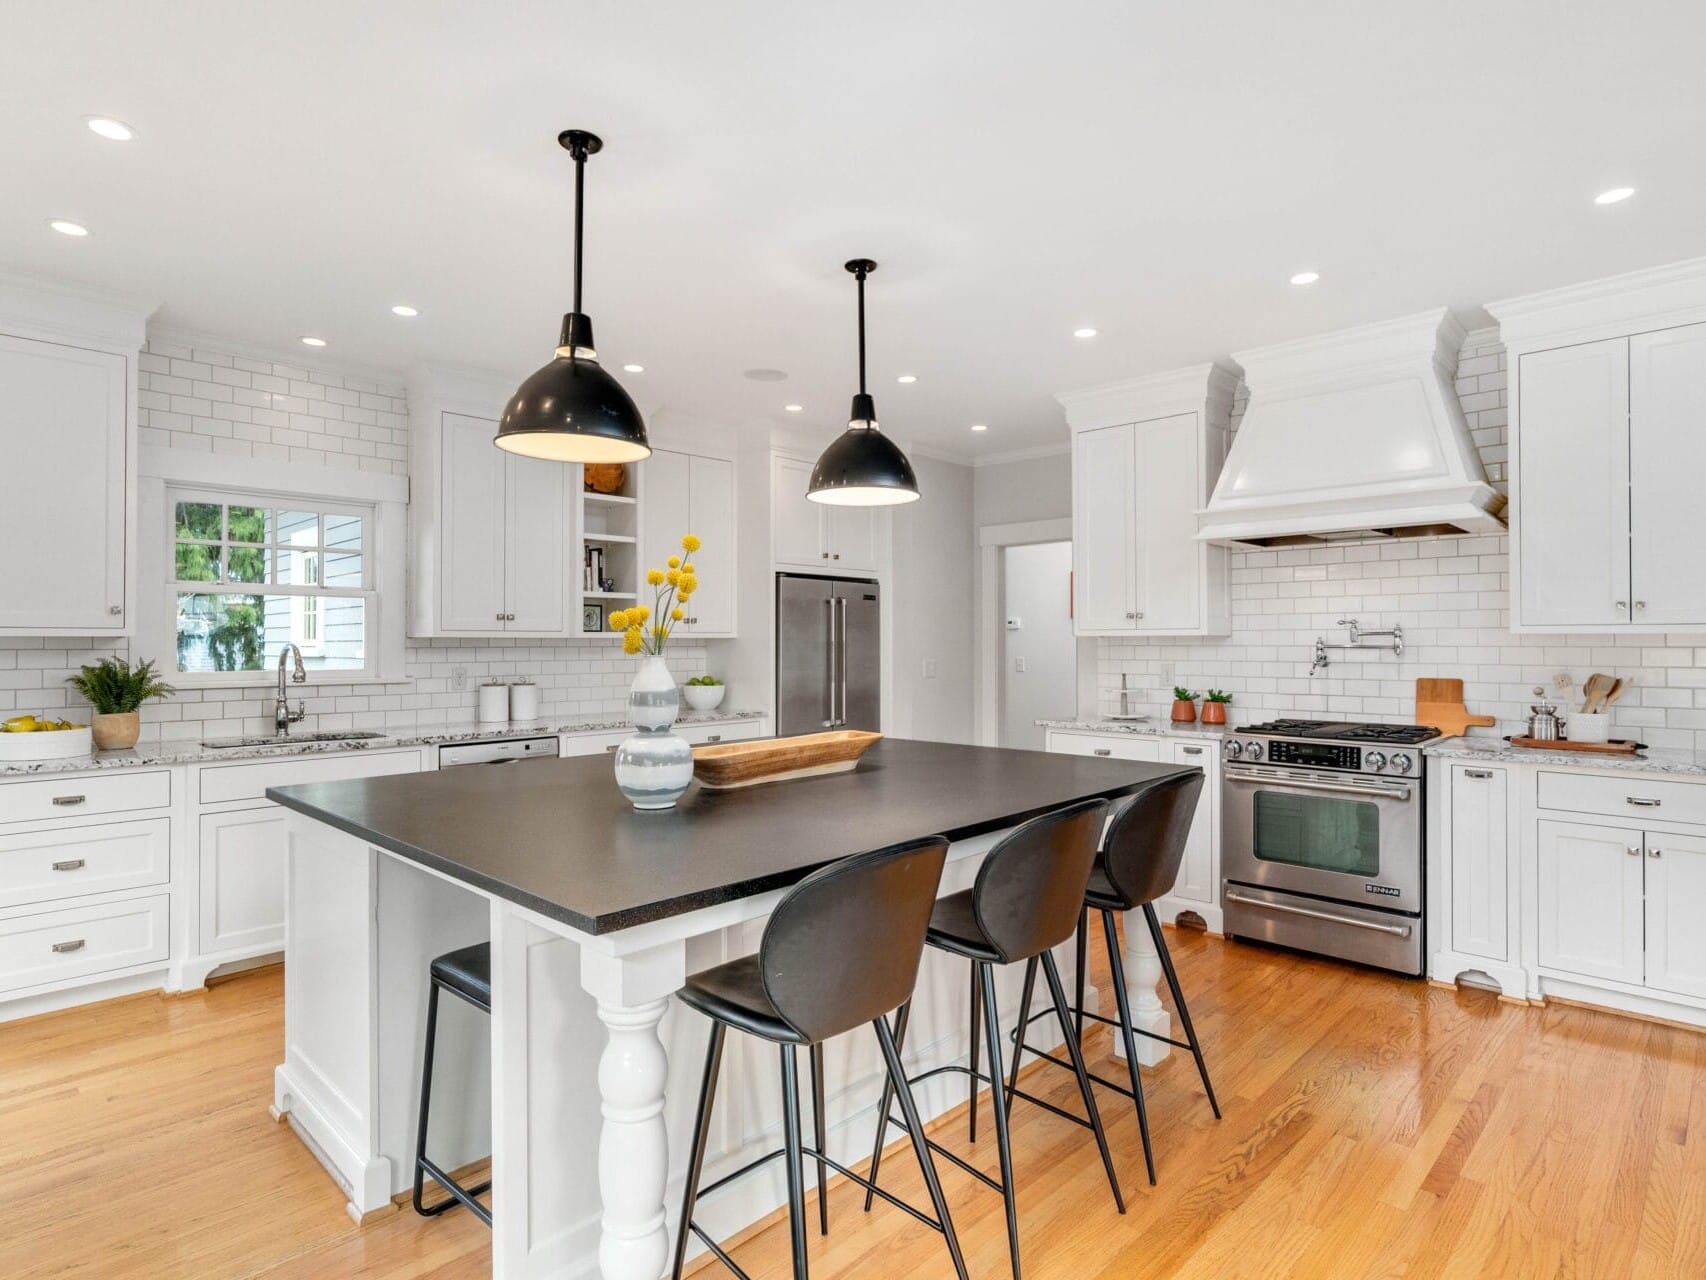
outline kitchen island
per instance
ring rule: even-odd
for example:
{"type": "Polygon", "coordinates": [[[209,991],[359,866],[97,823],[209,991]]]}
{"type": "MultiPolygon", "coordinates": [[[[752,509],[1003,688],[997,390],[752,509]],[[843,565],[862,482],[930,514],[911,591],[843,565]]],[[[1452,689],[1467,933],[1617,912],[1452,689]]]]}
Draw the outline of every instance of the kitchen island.
{"type": "MultiPolygon", "coordinates": [[[[983,854],[1006,828],[1079,798],[1125,796],[1181,766],[885,739],[852,772],[719,793],[693,787],[673,811],[637,813],[619,794],[603,757],[276,788],[267,794],[290,812],[285,1057],[275,1075],[274,1104],[337,1180],[357,1217],[384,1208],[411,1183],[428,965],[440,953],[489,939],[494,957],[490,1053],[455,1048],[442,1021],[432,1143],[437,1161],[449,1169],[491,1152],[494,1189],[493,1275],[504,1279],[601,1275],[612,1280],[657,1280],[667,1261],[702,1050],[702,1025],[670,999],[688,973],[755,950],[766,918],[788,886],[835,859],[938,832],[951,840],[942,893],[970,886],[983,854]],[[491,1107],[478,1103],[489,1070],[491,1107]]],[[[781,1107],[768,1054],[731,1038],[706,1180],[775,1145],[781,1107]]],[[[829,1153],[852,1163],[868,1151],[882,1072],[871,1037],[845,1036],[826,1047],[829,1153]]],[[[933,1066],[965,1055],[968,1029],[965,965],[927,954],[906,1049],[909,1066],[933,1066]]],[[[777,1165],[705,1202],[699,1219],[725,1238],[783,1201],[781,1170],[777,1165]]],[[[919,1094],[921,1111],[933,1116],[964,1099],[944,1078],[919,1094]]],[[[1017,972],[1000,993],[1005,1017],[1017,1011],[1017,972]]]]}

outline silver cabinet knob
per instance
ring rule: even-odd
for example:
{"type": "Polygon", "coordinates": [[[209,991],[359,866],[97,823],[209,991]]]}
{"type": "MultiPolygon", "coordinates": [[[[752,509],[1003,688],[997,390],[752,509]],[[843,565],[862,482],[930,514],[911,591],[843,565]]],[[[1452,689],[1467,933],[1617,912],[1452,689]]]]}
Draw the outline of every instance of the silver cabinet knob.
{"type": "Polygon", "coordinates": [[[1640,856],[1641,852],[1640,846],[1628,846],[1626,849],[1626,856],[1636,857],[1640,856]]]}
{"type": "Polygon", "coordinates": [[[1136,620],[1140,615],[1134,612],[1127,612],[1125,615],[1126,619],[1131,620],[1136,620]]]}
{"type": "Polygon", "coordinates": [[[1614,602],[1616,608],[1620,610],[1627,610],[1627,604],[1624,600],[1619,600],[1614,602]]]}
{"type": "Polygon", "coordinates": [[[831,558],[834,560],[838,560],[841,558],[839,553],[834,553],[831,558]]]}
{"type": "Polygon", "coordinates": [[[1662,855],[1662,849],[1658,848],[1654,848],[1648,851],[1648,858],[1659,859],[1662,855]]]}
{"type": "Polygon", "coordinates": [[[116,616],[122,614],[123,610],[121,605],[114,604],[108,606],[108,614],[116,616]]]}
{"type": "Polygon", "coordinates": [[[826,551],[821,553],[823,559],[828,559],[830,554],[826,551]]]}
{"type": "Polygon", "coordinates": [[[1643,611],[1646,607],[1646,602],[1638,600],[1634,602],[1634,608],[1638,611],[1643,611]]]}

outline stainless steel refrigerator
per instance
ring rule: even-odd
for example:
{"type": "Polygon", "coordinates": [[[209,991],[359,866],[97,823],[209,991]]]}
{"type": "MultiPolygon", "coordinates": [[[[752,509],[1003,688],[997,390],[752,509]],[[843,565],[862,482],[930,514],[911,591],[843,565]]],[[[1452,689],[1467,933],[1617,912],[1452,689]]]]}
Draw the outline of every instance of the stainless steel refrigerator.
{"type": "Polygon", "coordinates": [[[879,593],[875,582],[777,574],[777,733],[786,736],[844,728],[878,731],[880,714],[879,593]]]}

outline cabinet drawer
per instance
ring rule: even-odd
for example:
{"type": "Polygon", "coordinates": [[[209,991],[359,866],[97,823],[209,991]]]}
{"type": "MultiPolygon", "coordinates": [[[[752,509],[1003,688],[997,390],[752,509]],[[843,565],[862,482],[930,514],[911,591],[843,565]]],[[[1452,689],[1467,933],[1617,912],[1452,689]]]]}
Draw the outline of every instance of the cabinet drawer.
{"type": "Polygon", "coordinates": [[[201,767],[198,798],[204,804],[263,798],[268,787],[416,772],[420,766],[420,753],[415,750],[385,752],[363,752],[346,755],[289,758],[264,762],[201,767]]]}
{"type": "Polygon", "coordinates": [[[1543,809],[1569,811],[1645,821],[1706,823],[1706,783],[1672,781],[1633,777],[1597,776],[1555,771],[1542,771],[1538,781],[1538,806],[1543,809]]]}
{"type": "Polygon", "coordinates": [[[1054,732],[1048,737],[1048,749],[1054,752],[1128,760],[1159,762],[1162,758],[1162,744],[1159,738],[1109,734],[1054,732]]]}
{"type": "Polygon", "coordinates": [[[117,771],[96,775],[65,775],[0,785],[0,823],[4,823],[165,807],[171,802],[170,772],[163,770],[117,771]]]}
{"type": "Polygon", "coordinates": [[[677,731],[682,738],[693,745],[750,740],[761,736],[759,722],[734,722],[717,724],[698,724],[678,726],[677,731]]]}
{"type": "Polygon", "coordinates": [[[561,738],[560,754],[564,758],[612,753],[629,734],[628,730],[614,732],[565,734],[561,738]]]}
{"type": "Polygon", "coordinates": [[[168,957],[169,894],[158,894],[128,901],[68,909],[0,921],[0,992],[71,980],[148,963],[164,963],[168,957]]]}
{"type": "Polygon", "coordinates": [[[170,819],[164,817],[143,821],[68,827],[0,836],[0,908],[119,890],[166,884],[170,873],[170,819]]]}

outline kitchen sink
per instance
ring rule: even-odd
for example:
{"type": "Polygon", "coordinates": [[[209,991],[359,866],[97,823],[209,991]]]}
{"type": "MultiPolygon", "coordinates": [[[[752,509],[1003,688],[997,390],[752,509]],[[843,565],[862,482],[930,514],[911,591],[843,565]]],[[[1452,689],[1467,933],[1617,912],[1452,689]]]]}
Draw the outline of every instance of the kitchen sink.
{"type": "Polygon", "coordinates": [[[201,742],[202,746],[211,749],[231,749],[288,745],[294,743],[316,743],[371,740],[387,737],[385,733],[370,731],[340,732],[329,731],[295,734],[265,735],[208,739],[201,742]]]}

